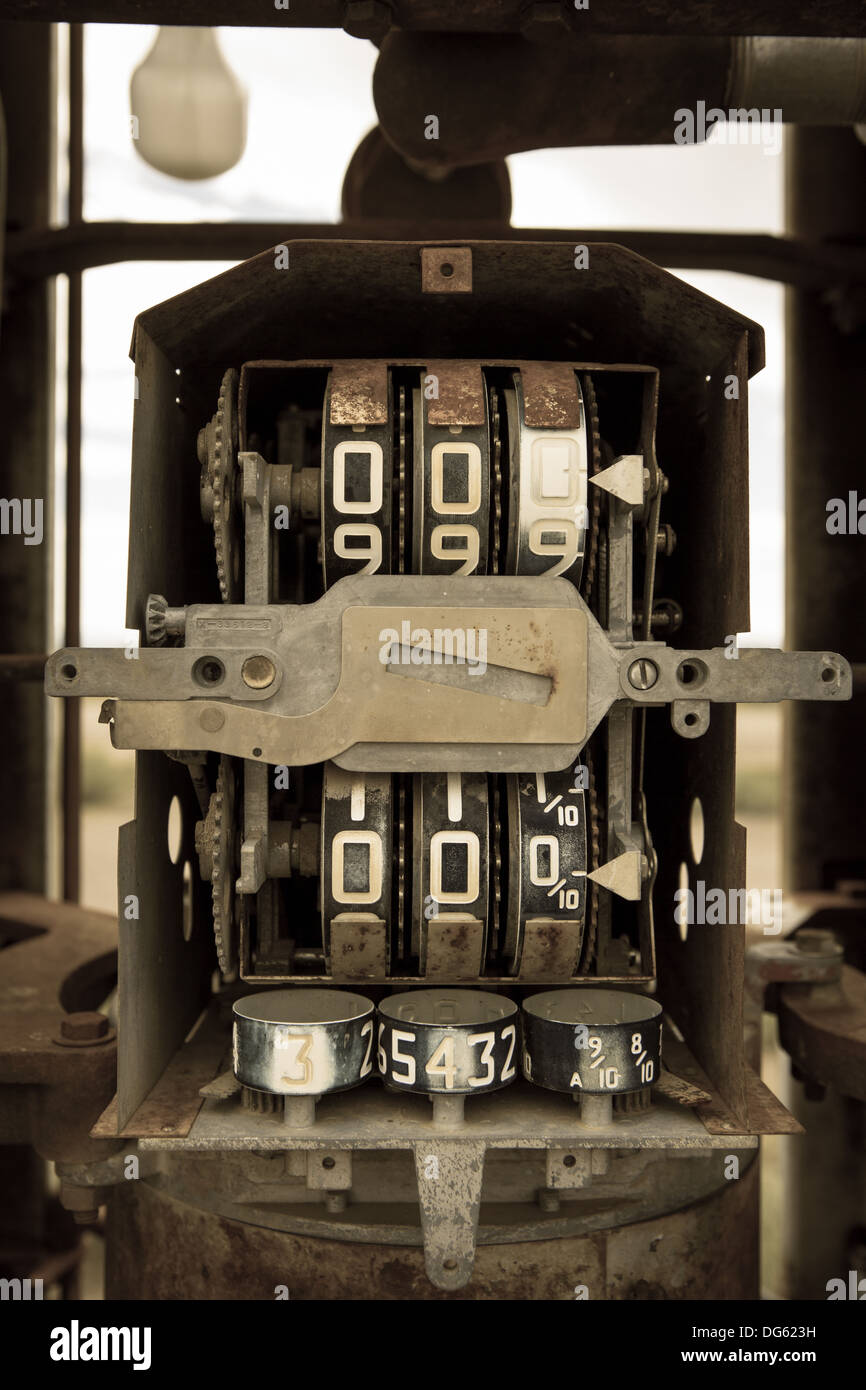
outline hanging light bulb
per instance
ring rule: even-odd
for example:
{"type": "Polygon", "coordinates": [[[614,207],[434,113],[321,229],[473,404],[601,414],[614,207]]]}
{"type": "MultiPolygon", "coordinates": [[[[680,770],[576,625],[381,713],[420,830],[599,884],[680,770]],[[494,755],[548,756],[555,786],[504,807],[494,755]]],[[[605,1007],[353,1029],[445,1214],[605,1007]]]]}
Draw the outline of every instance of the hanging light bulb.
{"type": "Polygon", "coordinates": [[[214,177],[232,168],[242,157],[246,141],[246,91],[226,62],[215,30],[206,27],[160,27],[151,50],[133,73],[130,86],[132,118],[131,131],[137,151],[145,161],[157,170],[181,179],[195,180],[214,177]]]}

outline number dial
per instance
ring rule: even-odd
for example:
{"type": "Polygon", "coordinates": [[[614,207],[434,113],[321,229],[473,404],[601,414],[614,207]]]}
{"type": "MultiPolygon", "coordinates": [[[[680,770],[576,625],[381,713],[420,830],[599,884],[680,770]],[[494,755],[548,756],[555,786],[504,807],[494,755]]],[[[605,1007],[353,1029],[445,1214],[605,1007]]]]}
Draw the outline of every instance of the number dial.
{"type": "Polygon", "coordinates": [[[233,1006],[233,1071],[242,1084],[261,1091],[290,1096],[319,1095],[356,1086],[374,1071],[374,1004],[365,996],[337,990],[294,988],[250,995],[236,1001],[233,1006]]]}
{"type": "Polygon", "coordinates": [[[526,998],[522,1006],[523,1040],[523,1075],[533,1083],[546,1088],[578,1095],[623,1093],[641,1090],[658,1080],[661,1062],[662,1007],[654,1000],[631,992],[584,987],[542,992],[526,998]]]}
{"type": "Polygon", "coordinates": [[[489,907],[490,851],[488,778],[484,773],[427,773],[413,776],[413,850],[413,952],[418,955],[422,976],[426,971],[427,924],[431,916],[477,919],[483,923],[485,943],[489,907]]]}
{"type": "Polygon", "coordinates": [[[415,424],[414,519],[414,555],[413,572],[420,574],[467,575],[486,573],[488,561],[490,501],[490,446],[488,422],[475,426],[450,427],[430,424],[428,417],[429,404],[420,388],[413,391],[413,417],[415,424]]]}
{"type": "Polygon", "coordinates": [[[477,1094],[498,1090],[514,1081],[518,1067],[519,1021],[516,1003],[504,997],[481,991],[443,988],[413,991],[391,996],[380,1002],[378,1013],[378,1059],[380,1071],[388,1085],[423,1094],[477,1094]]]}
{"type": "MultiPolygon", "coordinates": [[[[331,387],[329,381],[325,397],[322,434],[321,507],[322,557],[325,589],[344,576],[389,572],[392,542],[393,427],[389,422],[356,430],[350,425],[333,425],[330,420],[331,387]]],[[[392,395],[389,372],[388,417],[392,418],[392,395]]]]}
{"type": "Polygon", "coordinates": [[[525,424],[524,402],[520,372],[513,373],[513,387],[505,393],[510,445],[510,514],[518,523],[510,526],[507,554],[507,572],[513,574],[563,576],[576,585],[580,580],[588,522],[587,499],[587,432],[582,394],[576,376],[575,385],[581,418],[578,429],[532,428],[525,424]]]}
{"type": "Polygon", "coordinates": [[[330,971],[330,927],[335,917],[346,913],[384,920],[390,926],[392,912],[393,820],[392,781],[390,775],[348,772],[329,762],[325,764],[323,774],[321,871],[320,876],[323,944],[327,967],[330,971]]]}
{"type": "Polygon", "coordinates": [[[509,846],[509,889],[505,947],[510,973],[519,972],[526,922],[530,917],[582,923],[585,917],[587,844],[584,793],[574,787],[574,773],[568,769],[560,772],[511,774],[506,778],[509,846]]]}

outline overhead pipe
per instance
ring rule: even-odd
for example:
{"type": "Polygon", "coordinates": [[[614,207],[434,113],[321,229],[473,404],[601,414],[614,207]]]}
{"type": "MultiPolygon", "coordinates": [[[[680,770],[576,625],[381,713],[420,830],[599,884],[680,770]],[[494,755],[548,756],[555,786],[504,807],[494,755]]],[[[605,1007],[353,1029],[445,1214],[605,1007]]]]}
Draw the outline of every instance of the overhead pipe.
{"type": "Polygon", "coordinates": [[[683,113],[696,113],[695,142],[705,138],[723,114],[795,124],[858,126],[866,121],[866,39],[688,38],[661,36],[576,36],[564,29],[560,43],[534,43],[519,35],[463,35],[391,31],[382,44],[372,83],[375,103],[385,138],[412,165],[433,172],[495,160],[525,150],[577,146],[691,143],[682,137],[683,113]]]}

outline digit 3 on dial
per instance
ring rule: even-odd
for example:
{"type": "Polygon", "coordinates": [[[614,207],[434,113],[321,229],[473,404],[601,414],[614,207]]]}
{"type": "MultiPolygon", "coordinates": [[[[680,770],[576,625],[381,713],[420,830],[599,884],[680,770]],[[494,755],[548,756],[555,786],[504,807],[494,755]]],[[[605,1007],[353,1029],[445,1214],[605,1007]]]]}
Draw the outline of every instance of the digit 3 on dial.
{"type": "Polygon", "coordinates": [[[625,991],[585,987],[548,991],[532,995],[523,1001],[523,1075],[535,1084],[548,1089],[579,1095],[599,1095],[634,1092],[648,1087],[659,1078],[661,1059],[661,1004],[645,996],[625,991]]]}
{"type": "Polygon", "coordinates": [[[288,1096],[317,1096],[354,1087],[373,1072],[374,1005],[366,996],[330,989],[307,989],[301,987],[254,994],[237,1000],[233,1006],[233,1068],[235,1076],[244,1085],[260,1091],[288,1096]]]}
{"type": "Polygon", "coordinates": [[[418,1093],[465,1095],[490,1092],[509,1084],[516,1076],[518,1015],[516,1003],[504,997],[483,991],[444,988],[416,990],[391,996],[380,1002],[377,1048],[379,1070],[387,1084],[418,1093]]]}

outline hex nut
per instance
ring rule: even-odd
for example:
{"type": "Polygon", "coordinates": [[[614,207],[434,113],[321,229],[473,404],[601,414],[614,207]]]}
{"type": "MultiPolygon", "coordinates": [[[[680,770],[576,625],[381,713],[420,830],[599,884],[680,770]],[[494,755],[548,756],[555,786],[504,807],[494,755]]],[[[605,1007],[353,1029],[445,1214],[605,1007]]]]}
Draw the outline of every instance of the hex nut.
{"type": "Polygon", "coordinates": [[[62,1019],[60,1027],[61,1036],[65,1039],[79,1042],[100,1040],[108,1034],[109,1028],[109,1019],[104,1015],[95,1011],[84,1011],[69,1014],[62,1019]]]}

